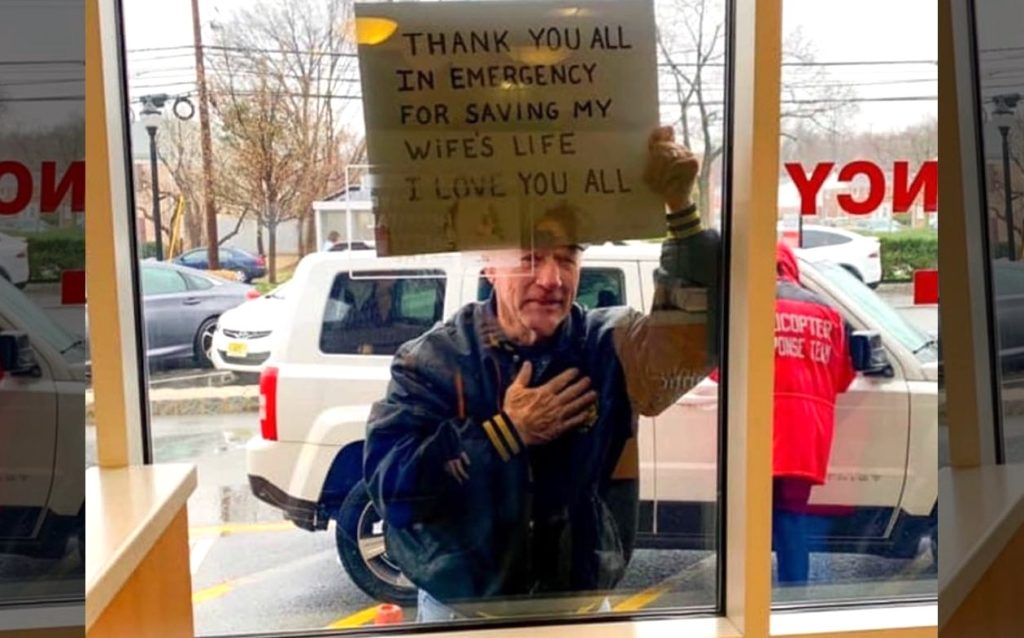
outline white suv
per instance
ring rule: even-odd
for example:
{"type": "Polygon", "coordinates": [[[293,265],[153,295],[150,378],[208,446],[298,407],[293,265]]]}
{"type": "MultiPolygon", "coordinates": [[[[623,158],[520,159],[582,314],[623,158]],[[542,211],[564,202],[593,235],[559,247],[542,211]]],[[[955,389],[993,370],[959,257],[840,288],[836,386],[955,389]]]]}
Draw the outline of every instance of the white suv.
{"type": "MultiPolygon", "coordinates": [[[[382,524],[369,501],[361,476],[366,420],[372,403],[385,395],[392,355],[400,344],[424,332],[468,302],[487,297],[489,285],[480,277],[481,263],[469,257],[450,255],[409,258],[379,258],[354,254],[322,253],[306,257],[297,268],[271,356],[261,377],[261,436],[247,444],[247,473],[255,496],[279,508],[298,526],[313,531],[334,527],[340,559],[353,581],[374,598],[399,602],[414,600],[415,590],[387,555],[382,524]]],[[[828,483],[814,490],[811,501],[825,525],[812,540],[815,551],[846,551],[911,557],[936,526],[937,356],[935,345],[840,265],[802,261],[803,283],[837,306],[856,329],[879,332],[889,362],[884,374],[860,375],[840,401],[828,483]]],[[[705,380],[660,416],[641,419],[639,429],[641,508],[637,547],[713,548],[717,525],[719,411],[717,385],[705,380]]],[[[643,311],[651,305],[660,246],[653,244],[589,247],[583,259],[578,302],[586,306],[627,305],[643,311]]]]}
{"type": "Polygon", "coordinates": [[[27,243],[24,239],[0,233],[0,278],[10,282],[20,288],[24,287],[28,281],[30,274],[27,243]]]}
{"type": "Polygon", "coordinates": [[[10,283],[0,277],[0,428],[3,437],[0,454],[0,552],[55,558],[63,555],[70,537],[78,537],[79,552],[84,552],[84,496],[83,477],[85,469],[84,440],[86,365],[86,349],[82,338],[65,331],[10,283]]]}

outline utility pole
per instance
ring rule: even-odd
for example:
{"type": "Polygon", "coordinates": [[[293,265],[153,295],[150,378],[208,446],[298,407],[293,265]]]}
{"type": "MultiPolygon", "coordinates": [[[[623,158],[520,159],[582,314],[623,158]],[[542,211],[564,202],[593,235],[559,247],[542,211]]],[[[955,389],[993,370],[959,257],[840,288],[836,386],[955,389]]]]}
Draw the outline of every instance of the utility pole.
{"type": "Polygon", "coordinates": [[[210,270],[219,270],[219,247],[216,209],[214,195],[211,130],[210,125],[207,87],[205,73],[204,58],[198,0],[191,0],[195,55],[196,75],[198,91],[201,138],[201,151],[203,170],[204,209],[206,218],[208,262],[210,270]]]}

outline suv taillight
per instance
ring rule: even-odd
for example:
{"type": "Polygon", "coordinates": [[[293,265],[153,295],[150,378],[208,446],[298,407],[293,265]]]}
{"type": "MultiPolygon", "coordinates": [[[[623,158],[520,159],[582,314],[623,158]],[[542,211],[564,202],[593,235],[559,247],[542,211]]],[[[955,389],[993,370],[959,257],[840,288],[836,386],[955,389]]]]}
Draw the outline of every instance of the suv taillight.
{"type": "Polygon", "coordinates": [[[266,259],[264,255],[257,255],[256,258],[256,263],[258,267],[266,267],[266,259]]]}
{"type": "Polygon", "coordinates": [[[259,387],[259,413],[262,439],[276,441],[278,437],[277,428],[277,413],[276,408],[278,376],[278,367],[265,367],[261,373],[259,387]]]}

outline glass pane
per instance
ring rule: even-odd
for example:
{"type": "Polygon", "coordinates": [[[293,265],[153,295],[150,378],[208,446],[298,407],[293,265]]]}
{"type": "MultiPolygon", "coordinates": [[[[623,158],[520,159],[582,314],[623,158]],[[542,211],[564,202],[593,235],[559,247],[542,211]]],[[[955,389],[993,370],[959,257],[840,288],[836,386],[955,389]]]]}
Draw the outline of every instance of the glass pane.
{"type": "Polygon", "coordinates": [[[143,295],[149,296],[163,295],[181,293],[187,290],[185,279],[175,270],[169,267],[147,266],[142,269],[142,281],[143,295]]]}
{"type": "Polygon", "coordinates": [[[321,352],[328,354],[394,355],[400,345],[418,337],[437,322],[442,320],[445,294],[445,273],[441,271],[409,271],[405,277],[403,273],[376,272],[365,278],[354,278],[347,274],[336,275],[326,306],[319,339],[321,352]]]}
{"type": "Polygon", "coordinates": [[[802,232],[802,242],[801,246],[805,248],[815,248],[842,244],[852,241],[852,238],[844,236],[838,233],[826,230],[819,230],[805,227],[802,232]]]}
{"type": "Polygon", "coordinates": [[[1024,381],[1024,230],[1024,215],[1019,199],[1024,190],[1024,110],[1021,99],[1024,94],[1024,81],[1014,66],[1019,58],[1024,35],[1006,27],[1005,21],[1022,18],[1021,8],[1012,2],[998,1],[976,5],[976,40],[978,48],[978,72],[981,103],[979,107],[983,119],[981,144],[984,151],[984,170],[987,207],[987,222],[995,319],[998,337],[999,369],[1001,380],[1003,456],[1007,463],[1024,462],[1024,419],[1019,399],[1024,381]]]}
{"type": "Polygon", "coordinates": [[[188,287],[193,290],[206,290],[213,287],[214,285],[213,281],[204,277],[201,277],[189,274],[184,274],[183,276],[188,283],[188,287]]]}
{"type": "Polygon", "coordinates": [[[787,0],[784,5],[784,58],[782,94],[784,175],[779,184],[780,252],[776,307],[776,370],[773,427],[773,601],[778,607],[933,597],[936,591],[938,387],[938,305],[915,297],[915,281],[937,268],[937,233],[934,194],[910,186],[916,175],[927,183],[937,157],[937,6],[922,0],[895,3],[872,0],[853,9],[805,0],[787,0]],[[915,24],[915,38],[903,38],[901,25],[915,24]],[[872,47],[862,47],[864,33],[871,33],[872,47]],[[877,334],[879,341],[871,347],[865,332],[877,334]],[[873,352],[876,360],[853,355],[858,351],[873,352]],[[790,246],[796,255],[791,262],[784,255],[790,246]]]}
{"type": "Polygon", "coordinates": [[[583,268],[581,273],[578,296],[578,302],[586,308],[595,308],[625,305],[625,284],[623,271],[615,269],[589,269],[583,268]]]}
{"type": "MultiPolygon", "coordinates": [[[[205,635],[370,625],[380,603],[398,603],[404,620],[477,620],[645,611],[716,612],[719,596],[719,421],[717,385],[704,378],[714,366],[719,328],[713,289],[722,246],[715,233],[697,233],[684,212],[674,218],[679,236],[664,244],[666,200],[679,212],[688,206],[670,193],[651,194],[642,177],[650,134],[660,120],[698,157],[692,197],[705,228],[721,225],[728,28],[725,0],[656,1],[627,12],[611,1],[581,7],[566,2],[375,5],[428,14],[438,73],[476,86],[453,98],[466,120],[430,130],[430,152],[410,177],[430,181],[431,210],[417,231],[387,226],[389,160],[378,153],[390,132],[373,117],[398,111],[373,102],[396,72],[364,74],[357,41],[389,22],[355,22],[349,0],[198,0],[211,130],[204,134],[191,12],[140,0],[124,0],[122,16],[131,111],[135,232],[144,256],[175,263],[190,281],[207,268],[208,219],[216,222],[221,270],[241,280],[179,295],[144,298],[154,458],[198,463],[200,484],[189,505],[196,632],[205,635]],[[583,371],[598,397],[580,385],[524,419],[506,401],[513,383],[534,389],[571,370],[583,371]],[[506,198],[487,176],[437,185],[475,152],[472,171],[504,172],[505,184],[558,193],[555,199],[513,192],[506,198]],[[518,428],[540,427],[542,416],[568,429],[526,441],[518,428]],[[490,303],[490,285],[476,282],[483,269],[492,269],[499,291],[490,303]],[[157,154],[151,159],[146,126],[156,124],[157,154]],[[507,164],[485,156],[490,143],[509,156],[507,164]],[[573,175],[573,196],[561,191],[561,172],[573,175]],[[442,205],[447,186],[465,190],[442,205]],[[530,32],[556,24],[531,45],[530,32]],[[511,165],[535,173],[524,182],[511,165]],[[204,135],[211,159],[203,168],[204,135]]],[[[403,18],[390,42],[416,38],[403,18]]],[[[659,183],[673,185],[683,158],[659,183]]]]}
{"type": "Polygon", "coordinates": [[[84,441],[94,428],[86,426],[86,388],[89,355],[85,339],[84,135],[84,3],[71,0],[57,4],[5,3],[0,8],[0,137],[0,609],[30,604],[84,599],[84,441]]]}

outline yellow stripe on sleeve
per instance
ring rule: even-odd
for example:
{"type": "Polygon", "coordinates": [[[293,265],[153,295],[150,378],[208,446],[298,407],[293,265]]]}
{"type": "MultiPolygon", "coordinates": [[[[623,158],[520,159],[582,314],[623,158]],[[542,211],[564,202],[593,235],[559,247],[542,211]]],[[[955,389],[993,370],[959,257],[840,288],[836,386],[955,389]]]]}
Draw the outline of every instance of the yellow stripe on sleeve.
{"type": "Polygon", "coordinates": [[[514,435],[510,430],[509,426],[501,413],[495,415],[494,422],[506,441],[510,450],[514,454],[518,454],[520,451],[520,446],[514,435]]]}
{"type": "Polygon", "coordinates": [[[491,422],[489,420],[483,422],[483,427],[488,437],[498,452],[501,457],[505,462],[509,461],[510,456],[498,436],[491,422]]]}

